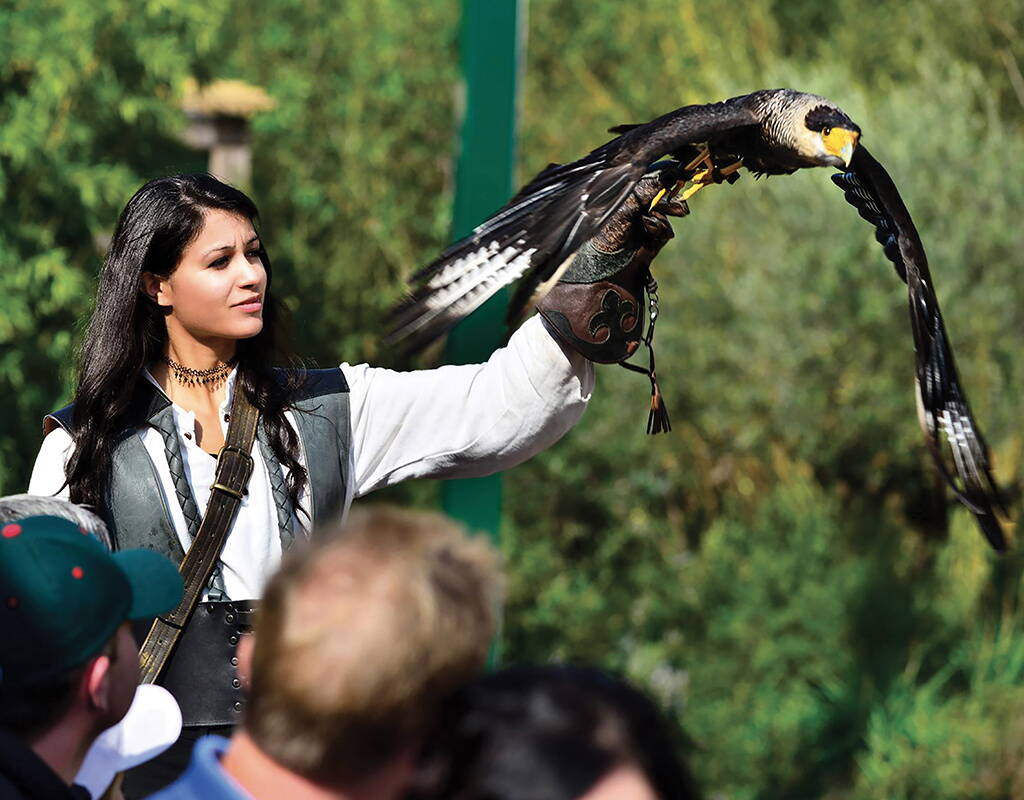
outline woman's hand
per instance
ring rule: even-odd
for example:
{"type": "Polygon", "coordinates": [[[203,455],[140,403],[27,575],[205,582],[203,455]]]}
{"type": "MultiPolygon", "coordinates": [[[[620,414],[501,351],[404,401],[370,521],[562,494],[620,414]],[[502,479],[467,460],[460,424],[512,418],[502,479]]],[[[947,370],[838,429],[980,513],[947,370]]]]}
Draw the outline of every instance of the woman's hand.
{"type": "Polygon", "coordinates": [[[606,364],[621,361],[632,355],[639,345],[644,329],[643,290],[650,280],[650,264],[674,233],[667,217],[683,217],[689,213],[685,202],[669,199],[682,174],[680,165],[673,161],[643,177],[633,192],[597,234],[583,245],[558,282],[536,306],[548,327],[557,337],[592,361],[606,364]]]}

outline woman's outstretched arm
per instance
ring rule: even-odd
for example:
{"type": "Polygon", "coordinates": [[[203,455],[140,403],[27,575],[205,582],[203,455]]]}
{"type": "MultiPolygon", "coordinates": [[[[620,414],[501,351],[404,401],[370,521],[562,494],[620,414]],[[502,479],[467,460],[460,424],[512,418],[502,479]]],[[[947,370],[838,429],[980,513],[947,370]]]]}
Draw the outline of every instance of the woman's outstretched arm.
{"type": "Polygon", "coordinates": [[[408,372],[400,372],[364,365],[341,365],[351,389],[352,469],[356,496],[413,477],[470,477],[486,475],[515,466],[560,439],[581,417],[594,387],[593,363],[551,337],[539,317],[533,317],[514,333],[507,346],[496,351],[486,363],[408,372]]]}

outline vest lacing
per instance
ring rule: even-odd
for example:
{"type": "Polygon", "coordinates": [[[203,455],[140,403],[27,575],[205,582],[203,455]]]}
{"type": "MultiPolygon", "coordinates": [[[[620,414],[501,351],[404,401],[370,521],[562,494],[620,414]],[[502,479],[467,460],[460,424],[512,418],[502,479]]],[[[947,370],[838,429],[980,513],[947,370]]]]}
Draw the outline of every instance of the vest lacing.
{"type": "MultiPolygon", "coordinates": [[[[149,421],[161,433],[165,446],[164,451],[177,499],[187,525],[190,541],[194,541],[202,520],[192,489],[186,477],[181,452],[181,447],[172,407],[168,406],[149,421]]],[[[286,550],[293,542],[292,509],[280,463],[268,441],[265,426],[260,424],[257,429],[257,439],[267,472],[276,510],[282,551],[286,550]]],[[[222,573],[222,565],[219,560],[210,577],[207,589],[207,599],[216,602],[228,600],[222,573]]]]}

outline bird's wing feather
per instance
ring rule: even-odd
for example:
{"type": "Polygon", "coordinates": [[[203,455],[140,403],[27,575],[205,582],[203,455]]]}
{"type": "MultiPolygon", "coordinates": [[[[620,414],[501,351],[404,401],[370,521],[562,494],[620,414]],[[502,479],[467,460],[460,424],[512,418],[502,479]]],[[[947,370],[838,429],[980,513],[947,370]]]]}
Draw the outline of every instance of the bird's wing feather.
{"type": "Polygon", "coordinates": [[[526,275],[508,314],[513,319],[538,288],[574,257],[581,244],[592,237],[625,200],[651,163],[689,143],[704,142],[719,132],[757,122],[754,114],[742,97],[719,103],[681,108],[613,139],[577,161],[565,165],[551,164],[539,173],[503,207],[413,276],[414,291],[391,313],[388,341],[406,340],[412,350],[423,346],[442,334],[503,287],[526,275]]]}
{"type": "Polygon", "coordinates": [[[1006,542],[994,509],[1003,509],[998,488],[990,472],[987,446],[971,412],[961,384],[928,267],[924,248],[910,215],[891,178],[878,161],[862,145],[857,148],[848,171],[835,174],[831,180],[844,190],[846,199],[876,230],[876,238],[908,288],[909,309],[916,354],[916,384],[919,413],[930,450],[940,470],[960,501],[973,512],[985,537],[997,551],[1005,550],[1006,542]],[[940,430],[944,432],[952,465],[945,458],[939,435],[940,430]]]}

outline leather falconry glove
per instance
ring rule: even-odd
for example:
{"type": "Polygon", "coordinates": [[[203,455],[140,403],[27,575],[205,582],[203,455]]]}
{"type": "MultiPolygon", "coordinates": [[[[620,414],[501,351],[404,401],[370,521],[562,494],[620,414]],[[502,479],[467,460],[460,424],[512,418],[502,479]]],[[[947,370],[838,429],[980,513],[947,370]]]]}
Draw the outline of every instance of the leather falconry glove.
{"type": "Polygon", "coordinates": [[[670,199],[678,181],[685,176],[678,162],[663,162],[655,165],[597,234],[582,245],[575,258],[552,288],[537,305],[547,328],[560,340],[596,363],[615,363],[648,375],[652,385],[651,410],[648,421],[648,433],[667,432],[671,427],[656,378],[652,341],[657,312],[657,285],[650,272],[651,262],[674,234],[668,216],[682,217],[689,213],[685,202],[670,199]],[[637,351],[642,341],[649,347],[650,363],[647,370],[624,362],[637,351]],[[644,295],[646,289],[651,320],[644,335],[644,295]]]}

